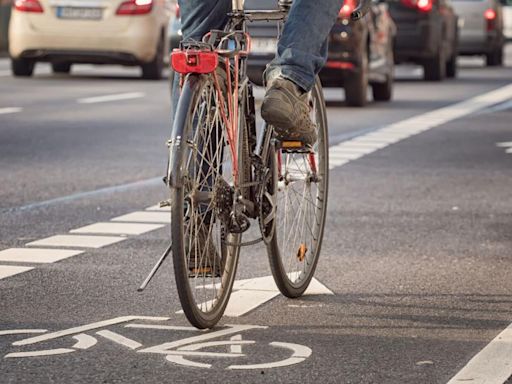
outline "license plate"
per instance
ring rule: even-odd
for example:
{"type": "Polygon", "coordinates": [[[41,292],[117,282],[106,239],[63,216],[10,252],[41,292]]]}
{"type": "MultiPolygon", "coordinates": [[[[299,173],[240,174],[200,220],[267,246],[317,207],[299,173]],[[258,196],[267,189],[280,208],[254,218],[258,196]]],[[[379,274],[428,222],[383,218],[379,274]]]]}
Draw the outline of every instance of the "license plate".
{"type": "Polygon", "coordinates": [[[71,19],[92,20],[100,20],[102,17],[102,8],[96,8],[74,7],[57,7],[57,17],[63,19],[71,19]]]}
{"type": "Polygon", "coordinates": [[[264,39],[266,38],[253,38],[251,44],[251,53],[254,54],[275,54],[277,51],[277,40],[272,38],[264,39]]]}

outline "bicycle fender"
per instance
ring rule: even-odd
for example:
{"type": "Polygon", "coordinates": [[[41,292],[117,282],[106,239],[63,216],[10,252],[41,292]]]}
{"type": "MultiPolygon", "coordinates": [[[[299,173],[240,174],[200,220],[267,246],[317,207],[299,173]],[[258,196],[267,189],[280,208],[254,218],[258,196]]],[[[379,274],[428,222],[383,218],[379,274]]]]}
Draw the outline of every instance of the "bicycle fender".
{"type": "Polygon", "coordinates": [[[185,148],[188,135],[187,129],[189,125],[187,120],[189,110],[192,106],[194,94],[194,90],[200,80],[199,76],[188,75],[185,80],[182,89],[174,118],[173,125],[169,142],[169,171],[167,177],[169,187],[174,188],[179,188],[183,186],[183,171],[182,166],[184,157],[186,152],[185,148]]]}

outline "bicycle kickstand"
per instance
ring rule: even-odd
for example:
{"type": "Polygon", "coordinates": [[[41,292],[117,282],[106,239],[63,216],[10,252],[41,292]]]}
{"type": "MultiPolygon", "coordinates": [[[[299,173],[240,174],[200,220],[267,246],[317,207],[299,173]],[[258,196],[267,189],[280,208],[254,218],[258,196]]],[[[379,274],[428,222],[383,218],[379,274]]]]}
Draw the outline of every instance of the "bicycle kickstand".
{"type": "Polygon", "coordinates": [[[142,284],[137,290],[138,292],[142,292],[147,286],[156,273],[163,263],[171,251],[172,246],[172,242],[157,262],[151,271],[142,284]]]}

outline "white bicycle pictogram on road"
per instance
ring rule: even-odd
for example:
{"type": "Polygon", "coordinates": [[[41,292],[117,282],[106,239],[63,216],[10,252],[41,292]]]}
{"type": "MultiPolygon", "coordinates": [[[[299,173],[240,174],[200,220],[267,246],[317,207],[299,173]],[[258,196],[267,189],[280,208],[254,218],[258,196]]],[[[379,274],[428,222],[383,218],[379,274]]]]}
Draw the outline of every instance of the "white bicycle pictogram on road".
{"type": "MultiPolygon", "coordinates": [[[[6,353],[4,359],[37,357],[42,356],[62,355],[89,349],[97,344],[99,340],[94,336],[100,336],[125,347],[138,353],[148,353],[164,355],[167,361],[184,366],[200,368],[212,368],[212,364],[200,361],[207,359],[219,359],[247,357],[243,350],[247,346],[256,344],[256,340],[244,340],[241,333],[246,331],[259,329],[263,330],[269,328],[265,326],[249,325],[228,325],[223,329],[207,332],[188,327],[147,323],[135,323],[134,321],[158,322],[170,320],[164,317],[130,316],[124,316],[55,332],[49,332],[43,329],[26,329],[0,330],[0,336],[30,334],[36,333],[40,335],[13,342],[12,347],[23,347],[46,342],[57,339],[71,337],[75,342],[70,346],[63,348],[41,349],[6,353]],[[142,329],[176,331],[192,331],[199,334],[193,336],[148,347],[135,340],[105,328],[122,324],[128,329],[142,329]],[[95,331],[93,336],[87,333],[95,331]]],[[[308,347],[299,344],[275,341],[267,344],[271,347],[289,351],[290,355],[284,359],[256,364],[234,364],[227,366],[227,370],[264,369],[282,367],[297,364],[302,362],[312,355],[312,350],[308,347]]]]}

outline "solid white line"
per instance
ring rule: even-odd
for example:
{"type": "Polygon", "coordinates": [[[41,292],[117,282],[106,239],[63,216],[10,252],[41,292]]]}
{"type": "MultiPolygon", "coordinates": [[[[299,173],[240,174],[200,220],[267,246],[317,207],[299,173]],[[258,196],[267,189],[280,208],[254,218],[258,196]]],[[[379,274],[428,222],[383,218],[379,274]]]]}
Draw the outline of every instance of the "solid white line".
{"type": "Polygon", "coordinates": [[[23,273],[29,271],[33,269],[32,267],[9,266],[4,265],[0,265],[0,279],[1,279],[13,276],[17,274],[23,273]]]}
{"type": "Polygon", "coordinates": [[[141,211],[138,211],[127,214],[111,219],[111,221],[130,222],[153,223],[161,223],[170,224],[170,214],[167,212],[161,212],[141,211]]]}
{"type": "Polygon", "coordinates": [[[512,376],[512,324],[502,332],[494,339],[482,350],[468,362],[468,364],[451,379],[447,384],[474,383],[497,384],[502,384],[506,382],[508,378],[512,376]]]}
{"type": "Polygon", "coordinates": [[[140,235],[154,230],[159,229],[166,225],[160,224],[142,224],[128,223],[100,222],[72,230],[69,232],[74,233],[87,233],[110,234],[140,235]]]}
{"type": "Polygon", "coordinates": [[[17,113],[22,111],[22,108],[16,107],[9,107],[7,108],[0,108],[0,115],[4,114],[8,114],[17,113]]]}
{"type": "Polygon", "coordinates": [[[66,235],[56,235],[25,244],[28,246],[53,246],[68,247],[99,248],[116,243],[126,240],[127,239],[123,237],[101,236],[66,235]]]}
{"type": "Polygon", "coordinates": [[[133,350],[139,348],[143,345],[142,344],[136,341],[132,340],[114,332],[107,330],[102,330],[95,333],[107,339],[119,344],[127,347],[133,350]]]}
{"type": "Polygon", "coordinates": [[[18,262],[35,263],[52,263],[83,253],[83,251],[73,250],[34,248],[13,248],[0,251],[0,261],[18,262]]]}
{"type": "Polygon", "coordinates": [[[125,100],[140,98],[144,97],[146,93],[140,92],[131,92],[129,93],[115,94],[99,96],[84,98],[78,99],[77,102],[81,104],[88,104],[106,102],[125,100]]]}
{"type": "Polygon", "coordinates": [[[103,321],[97,322],[82,326],[75,327],[68,329],[47,334],[26,339],[14,342],[12,345],[16,346],[20,346],[27,345],[50,340],[62,337],[85,332],[95,329],[102,328],[108,326],[122,323],[134,320],[140,320],[163,321],[169,320],[169,317],[159,317],[137,316],[124,316],[103,321]]]}

